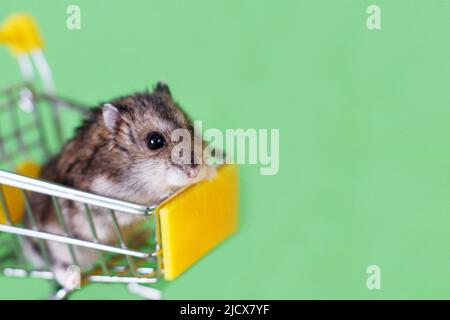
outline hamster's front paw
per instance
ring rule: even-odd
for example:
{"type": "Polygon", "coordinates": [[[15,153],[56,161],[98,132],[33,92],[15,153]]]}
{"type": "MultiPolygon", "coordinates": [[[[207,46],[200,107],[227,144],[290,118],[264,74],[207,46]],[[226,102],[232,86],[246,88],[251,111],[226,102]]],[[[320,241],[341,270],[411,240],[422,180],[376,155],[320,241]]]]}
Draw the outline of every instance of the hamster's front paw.
{"type": "Polygon", "coordinates": [[[194,182],[198,182],[206,179],[208,180],[212,180],[214,177],[216,173],[216,167],[212,165],[203,165],[199,167],[199,171],[197,176],[194,182]]]}
{"type": "Polygon", "coordinates": [[[53,266],[52,270],[56,281],[57,281],[60,286],[69,291],[72,291],[80,288],[81,277],[80,268],[77,266],[62,263],[57,265],[53,266]]]}

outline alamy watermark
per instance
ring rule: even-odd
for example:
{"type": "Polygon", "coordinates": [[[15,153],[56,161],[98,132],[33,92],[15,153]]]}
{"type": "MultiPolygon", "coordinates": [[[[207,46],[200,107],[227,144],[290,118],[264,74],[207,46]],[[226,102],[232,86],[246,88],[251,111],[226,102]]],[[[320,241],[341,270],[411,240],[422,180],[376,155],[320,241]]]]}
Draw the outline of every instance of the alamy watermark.
{"type": "Polygon", "coordinates": [[[367,278],[366,285],[369,290],[380,290],[381,288],[381,268],[377,265],[369,265],[366,271],[369,276],[367,278]]]}
{"type": "Polygon", "coordinates": [[[369,5],[367,8],[366,13],[369,14],[369,15],[366,22],[367,28],[370,30],[381,30],[381,10],[379,6],[377,5],[369,5]]]}
{"type": "Polygon", "coordinates": [[[225,133],[218,129],[210,128],[203,131],[202,121],[194,121],[194,138],[189,130],[181,128],[173,131],[171,137],[172,142],[176,143],[171,152],[171,158],[173,162],[187,165],[192,163],[197,164],[219,164],[230,163],[260,165],[260,175],[276,175],[279,170],[279,142],[280,134],[279,129],[256,129],[252,128],[246,129],[239,128],[235,129],[226,129],[225,133]],[[203,147],[202,140],[210,142],[206,147],[203,147]]]}
{"type": "Polygon", "coordinates": [[[69,5],[66,9],[66,14],[67,12],[68,16],[66,20],[66,25],[67,29],[72,30],[77,30],[81,29],[81,10],[79,6],[77,5],[69,5]]]}

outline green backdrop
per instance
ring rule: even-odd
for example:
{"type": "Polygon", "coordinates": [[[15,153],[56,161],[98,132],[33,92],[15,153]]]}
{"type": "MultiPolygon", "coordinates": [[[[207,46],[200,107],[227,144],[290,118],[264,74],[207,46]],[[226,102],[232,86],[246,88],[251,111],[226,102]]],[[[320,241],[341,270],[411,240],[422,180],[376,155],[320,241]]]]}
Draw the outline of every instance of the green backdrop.
{"type": "MultiPolygon", "coordinates": [[[[258,166],[241,166],[241,224],[239,233],[212,252],[176,281],[165,286],[165,298],[176,298],[276,298],[450,298],[450,158],[449,21],[450,1],[290,0],[265,2],[253,0],[211,1],[89,1],[85,0],[35,1],[1,0],[0,20],[12,12],[25,11],[36,17],[46,41],[46,51],[60,94],[93,105],[100,101],[153,85],[159,79],[167,80],[175,97],[195,119],[204,120],[204,127],[229,128],[280,128],[280,172],[274,176],[260,176],[258,166]],[[366,9],[372,3],[381,7],[382,30],[368,31],[366,9]],[[72,3],[81,7],[81,30],[68,30],[66,9],[72,3]],[[368,290],[366,268],[374,264],[381,268],[381,290],[368,290]]],[[[45,296],[48,285],[45,281],[4,278],[0,278],[0,298],[39,298],[45,296]]],[[[92,285],[74,294],[74,298],[133,298],[122,285],[92,285]]],[[[6,49],[0,51],[0,87],[20,81],[20,74],[6,49]]]]}

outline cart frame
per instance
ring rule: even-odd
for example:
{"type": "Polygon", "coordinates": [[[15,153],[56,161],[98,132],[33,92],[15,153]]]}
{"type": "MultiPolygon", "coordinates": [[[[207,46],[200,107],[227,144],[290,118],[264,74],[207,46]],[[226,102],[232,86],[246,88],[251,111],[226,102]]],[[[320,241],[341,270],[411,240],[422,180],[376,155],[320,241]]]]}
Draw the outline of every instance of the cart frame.
{"type": "Polygon", "coordinates": [[[67,139],[73,136],[73,127],[67,126],[63,119],[68,119],[69,113],[78,118],[89,116],[90,109],[57,96],[51,70],[42,51],[42,41],[32,18],[26,15],[12,15],[0,30],[0,43],[4,43],[11,49],[17,60],[25,82],[0,92],[0,272],[8,276],[27,277],[56,280],[47,245],[56,243],[66,247],[72,262],[67,271],[68,286],[58,287],[51,297],[57,299],[67,298],[74,288],[93,282],[127,283],[131,292],[149,299],[161,299],[161,293],[154,285],[161,279],[172,281],[238,229],[239,196],[238,187],[238,167],[233,164],[225,164],[217,168],[215,177],[184,188],[161,203],[146,206],[86,192],[37,178],[37,173],[31,173],[30,166],[36,169],[37,165],[28,161],[32,159],[43,163],[59,151],[67,139]],[[31,193],[38,193],[47,197],[60,228],[50,231],[39,225],[29,199],[31,193]],[[85,218],[91,235],[77,238],[67,226],[60,201],[71,201],[80,207],[80,218],[85,218]],[[100,241],[94,217],[99,214],[109,218],[115,233],[115,241],[100,241]],[[77,249],[90,250],[99,254],[95,266],[81,269],[77,255],[77,249]],[[141,215],[143,221],[131,231],[121,227],[116,218],[120,215],[141,215]],[[24,252],[26,240],[31,238],[43,261],[42,265],[33,264],[24,252]],[[43,89],[39,89],[35,80],[35,72],[42,81],[43,89]],[[28,223],[22,223],[21,215],[25,215],[28,223]]]}
{"type": "MultiPolygon", "coordinates": [[[[94,249],[100,252],[114,254],[117,260],[117,255],[125,257],[125,265],[109,265],[106,259],[100,261],[100,269],[82,274],[82,283],[95,282],[112,282],[133,284],[129,289],[135,293],[149,297],[159,297],[158,292],[136,286],[136,284],[154,284],[160,279],[162,270],[159,222],[157,217],[154,213],[155,206],[144,206],[79,190],[47,181],[29,177],[6,170],[0,170],[0,185],[12,187],[20,189],[25,205],[25,213],[31,223],[31,228],[18,224],[13,223],[12,215],[9,211],[6,197],[2,188],[0,188],[0,206],[6,217],[6,224],[0,224],[0,240],[2,233],[11,235],[9,242],[13,251],[8,253],[9,256],[14,255],[14,263],[4,266],[0,255],[0,269],[6,276],[24,277],[28,276],[36,278],[49,279],[55,279],[50,266],[45,269],[35,269],[27,265],[22,246],[24,236],[39,240],[41,254],[44,258],[49,255],[46,251],[45,241],[53,241],[66,244],[73,257],[73,266],[77,265],[73,246],[94,249]],[[153,244],[145,250],[129,249],[128,242],[117,222],[116,213],[125,214],[143,215],[153,220],[152,228],[153,244]],[[54,210],[59,217],[60,225],[65,234],[53,234],[48,232],[40,231],[28,200],[30,191],[50,196],[54,210]],[[93,241],[88,241],[75,238],[70,235],[70,231],[66,228],[59,203],[60,199],[67,199],[83,205],[85,210],[84,214],[89,223],[92,234],[93,241]],[[100,208],[108,210],[115,228],[116,235],[119,240],[119,246],[100,243],[97,237],[96,227],[94,222],[92,208],[100,208]],[[142,267],[136,266],[135,260],[139,260],[141,264],[152,264],[152,268],[147,266],[142,267]]],[[[32,101],[33,107],[31,113],[39,113],[39,105],[44,102],[53,108],[60,108],[58,115],[68,109],[88,115],[88,110],[74,103],[46,94],[37,94],[35,90],[28,85],[20,85],[9,88],[1,93],[0,95],[12,95],[15,91],[19,91],[19,97],[25,95],[32,101]]],[[[0,163],[12,167],[16,155],[5,152],[6,139],[19,139],[24,134],[23,130],[32,130],[29,126],[25,128],[14,122],[9,134],[0,133],[0,163]]],[[[0,119],[2,114],[1,109],[10,112],[25,112],[17,106],[20,101],[10,97],[7,100],[9,105],[6,109],[0,106],[0,119]]],[[[46,138],[41,136],[34,148],[40,148],[43,154],[49,154],[50,147],[46,145],[46,138]]],[[[66,290],[58,289],[54,296],[56,298],[64,298],[70,293],[66,290]]],[[[23,158],[29,149],[24,145],[20,148],[16,148],[23,158]]],[[[44,134],[40,129],[41,122],[37,120],[34,124],[38,135],[44,134]]],[[[16,145],[22,144],[16,141],[16,145]]]]}

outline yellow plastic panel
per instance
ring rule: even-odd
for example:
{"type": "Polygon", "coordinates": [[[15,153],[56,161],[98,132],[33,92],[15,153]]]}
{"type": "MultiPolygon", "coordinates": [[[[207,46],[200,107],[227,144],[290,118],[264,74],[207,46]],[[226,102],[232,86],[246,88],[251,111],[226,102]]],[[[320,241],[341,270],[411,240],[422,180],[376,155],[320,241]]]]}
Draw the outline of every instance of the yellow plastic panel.
{"type": "MultiPolygon", "coordinates": [[[[22,218],[24,211],[24,200],[20,189],[6,185],[1,185],[0,188],[2,189],[8,209],[9,213],[10,213],[12,222],[15,223],[19,222],[22,218]]],[[[33,177],[37,177],[39,174],[39,167],[36,163],[29,161],[21,163],[16,169],[16,172],[22,175],[33,177]]],[[[0,206],[0,223],[3,224],[7,222],[2,206],[0,206]]]]}
{"type": "Polygon", "coordinates": [[[169,199],[158,207],[155,212],[159,215],[161,228],[161,236],[163,252],[164,276],[165,280],[173,280],[208,252],[236,231],[238,223],[238,177],[236,165],[224,165],[219,168],[215,177],[210,181],[203,181],[188,188],[169,199]]]}

